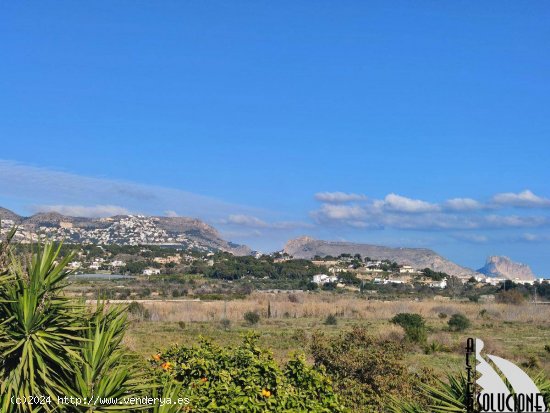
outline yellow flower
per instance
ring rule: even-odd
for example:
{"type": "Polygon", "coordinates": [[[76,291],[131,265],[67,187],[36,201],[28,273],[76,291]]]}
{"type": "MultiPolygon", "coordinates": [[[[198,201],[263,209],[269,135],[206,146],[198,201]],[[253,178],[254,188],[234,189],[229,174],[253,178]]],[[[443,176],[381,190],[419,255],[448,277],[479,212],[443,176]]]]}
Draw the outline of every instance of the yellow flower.
{"type": "Polygon", "coordinates": [[[204,382],[203,383],[207,381],[208,379],[206,377],[202,377],[200,380],[202,381],[200,382],[204,382]]]}
{"type": "Polygon", "coordinates": [[[171,368],[172,364],[173,363],[167,362],[165,362],[161,364],[161,367],[165,370],[169,370],[171,368]]]}
{"type": "Polygon", "coordinates": [[[264,388],[261,393],[263,397],[269,398],[271,396],[271,392],[268,390],[264,388]]]}
{"type": "Polygon", "coordinates": [[[151,357],[156,361],[160,361],[161,357],[160,358],[160,354],[156,354],[151,357]]]}

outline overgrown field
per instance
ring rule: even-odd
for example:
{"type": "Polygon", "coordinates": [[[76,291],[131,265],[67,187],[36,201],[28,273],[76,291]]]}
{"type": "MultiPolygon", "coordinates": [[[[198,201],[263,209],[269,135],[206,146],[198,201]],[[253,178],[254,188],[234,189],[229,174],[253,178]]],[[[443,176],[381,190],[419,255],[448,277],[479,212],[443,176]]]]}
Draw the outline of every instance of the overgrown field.
{"type": "Polygon", "coordinates": [[[487,352],[504,357],[521,365],[543,370],[550,375],[550,306],[529,304],[518,305],[443,301],[386,301],[370,300],[351,295],[320,292],[290,293],[274,293],[253,293],[248,299],[228,301],[145,301],[139,304],[148,311],[146,320],[138,314],[134,314],[125,342],[130,349],[146,357],[169,344],[192,345],[202,335],[221,345],[234,344],[239,342],[243,333],[253,330],[259,334],[260,345],[273,351],[276,360],[283,362],[295,352],[304,352],[308,356],[308,345],[314,332],[323,332],[330,336],[335,336],[356,326],[366,327],[376,337],[401,341],[405,340],[403,328],[389,322],[398,313],[418,313],[425,319],[428,334],[426,344],[411,344],[407,346],[406,362],[412,370],[421,367],[432,367],[439,375],[450,370],[462,370],[465,339],[469,337],[477,337],[485,340],[487,352]],[[471,326],[462,331],[450,331],[448,324],[450,317],[457,313],[464,314],[471,322],[471,326]],[[243,319],[246,312],[257,312],[260,316],[257,324],[251,324],[243,319]],[[328,316],[335,316],[336,324],[327,323],[328,316]]]}

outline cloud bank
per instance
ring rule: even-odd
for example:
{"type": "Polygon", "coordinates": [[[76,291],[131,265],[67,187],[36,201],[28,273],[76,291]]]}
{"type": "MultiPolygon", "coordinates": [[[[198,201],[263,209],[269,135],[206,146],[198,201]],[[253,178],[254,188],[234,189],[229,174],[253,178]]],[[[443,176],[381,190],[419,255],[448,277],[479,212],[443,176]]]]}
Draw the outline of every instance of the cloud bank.
{"type": "MultiPolygon", "coordinates": [[[[316,223],[323,225],[344,225],[350,227],[380,229],[387,228],[413,230],[466,230],[489,229],[524,228],[542,228],[550,225],[550,218],[546,213],[532,214],[526,214],[522,212],[510,212],[509,209],[535,208],[544,209],[548,207],[550,200],[536,195],[528,190],[518,193],[503,193],[494,195],[487,203],[470,198],[452,198],[439,203],[435,203],[391,193],[382,198],[363,202],[350,201],[337,203],[331,202],[322,202],[319,208],[309,213],[316,223]]],[[[476,241],[484,242],[480,236],[476,241]]],[[[360,199],[368,199],[365,195],[360,199]]],[[[319,200],[318,196],[314,197],[319,200]]]]}

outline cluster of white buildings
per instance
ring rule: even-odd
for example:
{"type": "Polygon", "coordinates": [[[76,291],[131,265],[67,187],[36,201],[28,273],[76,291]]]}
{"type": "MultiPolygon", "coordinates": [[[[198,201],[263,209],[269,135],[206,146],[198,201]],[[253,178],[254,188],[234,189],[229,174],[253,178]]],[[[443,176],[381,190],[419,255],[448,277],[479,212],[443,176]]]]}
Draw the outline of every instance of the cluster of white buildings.
{"type": "Polygon", "coordinates": [[[323,285],[329,283],[337,283],[338,281],[338,277],[334,275],[320,274],[318,274],[313,276],[312,282],[318,285],[323,285]]]}
{"type": "Polygon", "coordinates": [[[541,283],[546,280],[544,278],[540,278],[529,280],[524,280],[517,278],[510,280],[506,278],[500,277],[485,277],[480,280],[480,281],[494,286],[501,284],[508,280],[513,282],[516,284],[526,284],[533,285],[536,283],[541,283]]]}
{"type": "MultiPolygon", "coordinates": [[[[189,248],[206,251],[206,247],[189,238],[184,233],[175,235],[169,233],[159,225],[158,218],[139,215],[128,215],[100,219],[97,227],[91,228],[82,228],[68,221],[60,221],[59,225],[41,226],[32,231],[23,225],[18,228],[16,239],[20,242],[35,242],[39,240],[67,241],[88,244],[93,244],[156,245],[167,245],[182,244],[189,248]]],[[[12,220],[2,220],[0,231],[3,234],[13,227],[14,223],[12,220]]]]}

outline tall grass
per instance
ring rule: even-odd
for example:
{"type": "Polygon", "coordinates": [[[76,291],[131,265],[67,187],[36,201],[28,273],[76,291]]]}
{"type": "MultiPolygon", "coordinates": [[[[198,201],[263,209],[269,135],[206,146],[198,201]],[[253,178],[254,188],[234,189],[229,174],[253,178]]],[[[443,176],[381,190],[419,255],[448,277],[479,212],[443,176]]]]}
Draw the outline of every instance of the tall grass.
{"type": "Polygon", "coordinates": [[[453,314],[461,313],[472,319],[479,318],[480,310],[485,309],[492,319],[502,322],[522,322],[547,323],[550,319],[550,306],[535,306],[531,304],[516,306],[494,303],[485,304],[466,302],[451,302],[443,304],[437,301],[382,301],[325,293],[269,293],[255,292],[245,299],[228,301],[163,301],[145,300],[141,302],[150,312],[152,321],[185,322],[195,322],[218,321],[225,319],[236,321],[242,320],[244,313],[256,310],[263,318],[267,318],[268,306],[271,310],[271,319],[300,318],[314,318],[323,319],[332,314],[351,319],[378,320],[389,320],[397,313],[418,313],[428,320],[437,320],[439,313],[453,314]]]}

